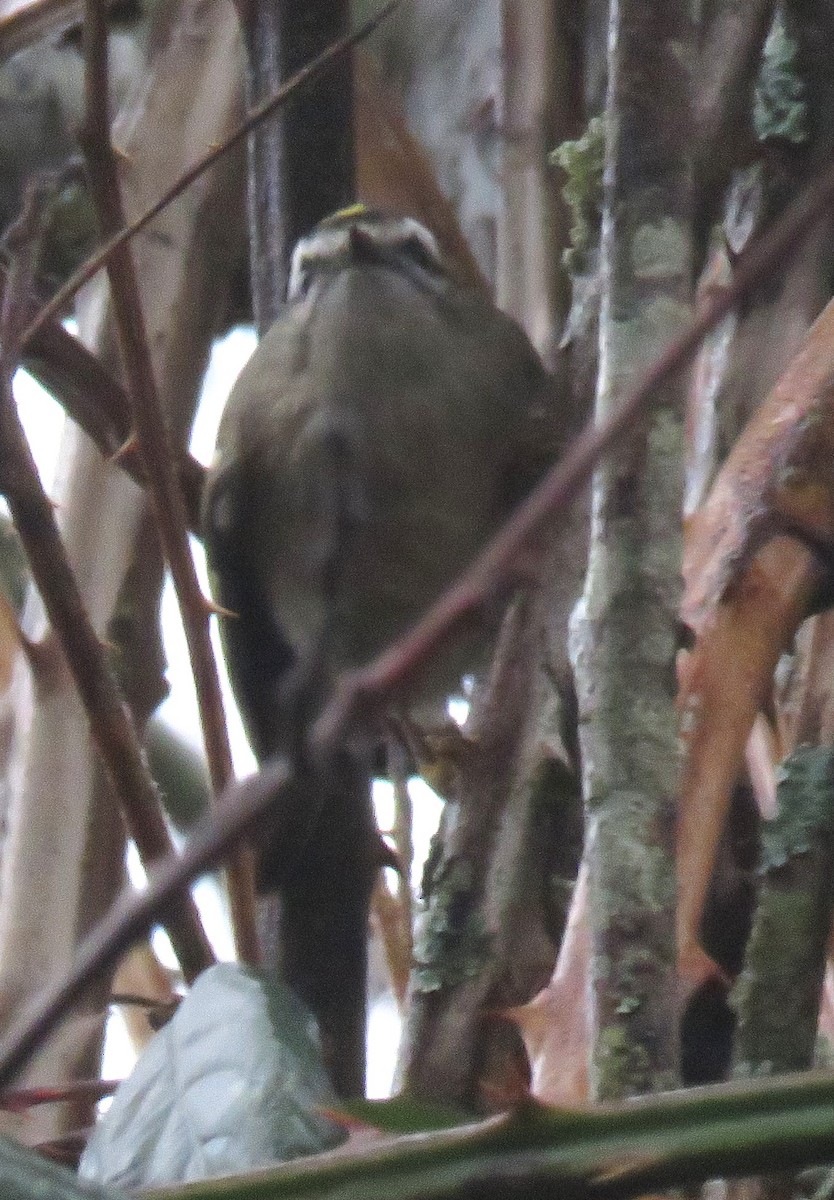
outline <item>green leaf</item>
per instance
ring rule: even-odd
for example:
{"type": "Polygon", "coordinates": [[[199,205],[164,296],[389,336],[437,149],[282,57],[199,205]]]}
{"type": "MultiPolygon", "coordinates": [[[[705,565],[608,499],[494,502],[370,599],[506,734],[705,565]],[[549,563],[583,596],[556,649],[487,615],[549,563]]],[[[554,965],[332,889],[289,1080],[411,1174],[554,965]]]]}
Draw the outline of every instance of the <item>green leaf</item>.
{"type": "Polygon", "coordinates": [[[343,1139],[343,1132],[321,1112],[338,1104],[322,1062],[314,1019],[292,993],[274,978],[231,964],[218,964],[201,975],[169,1023],[154,1038],[140,1058],[132,1075],[118,1088],[110,1109],[94,1130],[80,1164],[81,1177],[133,1189],[242,1172],[330,1148],[343,1139]]]}
{"type": "Polygon", "coordinates": [[[64,1167],[49,1161],[34,1152],[0,1136],[0,1196],[5,1200],[127,1200],[123,1192],[90,1183],[79,1182],[75,1175],[64,1167]]]}
{"type": "Polygon", "coordinates": [[[394,1135],[407,1133],[430,1132],[456,1127],[475,1119],[461,1110],[428,1101],[422,1101],[406,1096],[399,1096],[384,1100],[362,1100],[341,1101],[335,1113],[344,1112],[348,1116],[382,1132],[394,1135]]]}

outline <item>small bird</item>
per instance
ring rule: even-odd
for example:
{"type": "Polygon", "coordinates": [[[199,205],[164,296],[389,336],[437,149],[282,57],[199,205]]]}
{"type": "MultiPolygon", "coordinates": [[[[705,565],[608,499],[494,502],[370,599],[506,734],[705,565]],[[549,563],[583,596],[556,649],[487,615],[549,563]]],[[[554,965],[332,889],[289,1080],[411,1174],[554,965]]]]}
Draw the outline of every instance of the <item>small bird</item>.
{"type": "MultiPolygon", "coordinates": [[[[473,559],[549,463],[553,423],[549,378],[525,334],[482,293],[456,284],[431,233],[412,218],[385,215],[357,206],[324,219],[293,251],[285,311],[263,338],[231,392],[222,420],[203,501],[203,529],[215,598],[232,615],[220,617],[230,677],[257,758],[286,749],[299,713],[289,681],[304,679],[305,712],[312,716],[340,671],[366,663],[410,627],[473,559]]],[[[464,673],[476,669],[495,629],[497,613],[484,613],[474,627],[458,633],[408,685],[399,701],[413,714],[440,712],[464,673]]]]}

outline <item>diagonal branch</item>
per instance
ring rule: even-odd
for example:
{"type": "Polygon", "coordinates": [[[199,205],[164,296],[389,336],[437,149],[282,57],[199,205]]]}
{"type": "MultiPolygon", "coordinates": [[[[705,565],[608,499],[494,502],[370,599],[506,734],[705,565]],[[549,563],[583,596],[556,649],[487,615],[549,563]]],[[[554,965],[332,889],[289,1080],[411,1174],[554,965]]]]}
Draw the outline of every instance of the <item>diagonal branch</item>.
{"type": "Polygon", "coordinates": [[[549,518],[566,509],[589,478],[597,461],[617,444],[653,402],[658,388],[690,361],[704,337],[734,307],[764,281],[770,271],[802,242],[834,201],[834,166],[818,174],[776,223],[739,260],[732,283],[711,293],[710,299],[627,392],[617,410],[599,424],[589,424],[485,548],[483,552],[410,631],[365,667],[344,673],[314,727],[311,739],[319,747],[331,746],[348,726],[370,711],[378,710],[401,682],[417,669],[451,631],[517,575],[522,552],[530,546],[549,518]]]}
{"type": "MultiPolygon", "coordinates": [[[[0,1090],[14,1078],[96,974],[114,966],[131,944],[143,937],[178,903],[177,896],[192,881],[223,859],[231,847],[262,823],[268,812],[275,825],[289,829],[297,818],[296,810],[304,798],[303,789],[289,789],[290,773],[285,760],[277,760],[251,779],[228,788],[221,805],[197,824],[181,856],[173,852],[149,873],[149,887],[140,894],[127,889],[106,918],[99,923],[80,948],[68,974],[44,992],[4,1038],[0,1050],[0,1090]]],[[[288,834],[280,840],[288,855],[297,854],[298,841],[288,834]]]]}
{"type": "MultiPolygon", "coordinates": [[[[48,318],[21,348],[21,365],[55,396],[66,412],[97,445],[105,457],[112,458],[137,482],[145,487],[147,481],[141,457],[130,439],[130,404],[125,390],[101,362],[79,339],[68,332],[56,318],[48,318]]],[[[178,471],[186,505],[190,530],[198,531],[200,498],[204,480],[204,467],[184,450],[178,457],[178,471]]],[[[22,320],[29,324],[38,309],[32,294],[21,300],[22,320]]],[[[0,264],[0,299],[5,287],[6,269],[0,264]]]]}
{"type": "MultiPolygon", "coordinates": [[[[555,516],[570,503],[599,459],[651,402],[654,387],[685,364],[709,331],[762,281],[768,271],[800,242],[834,200],[834,166],[816,178],[753,250],[741,262],[733,284],[715,295],[626,396],[622,410],[600,426],[588,427],[569,455],[555,467],[473,566],[429,612],[422,622],[364,669],[345,676],[322,712],[313,734],[316,749],[326,758],[363,707],[382,703],[389,691],[463,615],[473,610],[511,571],[516,558],[546,517],[555,516]]],[[[276,839],[290,858],[297,846],[298,801],[311,795],[309,788],[289,789],[290,773],[283,759],[264,767],[257,777],[229,790],[222,806],[203,820],[180,858],[173,855],[155,870],[148,892],[123,902],[86,942],[68,976],[43,996],[0,1046],[0,1087],[6,1085],[37,1048],[96,971],[115,961],[126,945],[143,934],[182,888],[218,859],[268,813],[275,796],[275,806],[270,815],[288,835],[276,839]]],[[[317,813],[306,813],[305,830],[313,827],[317,813]]],[[[826,1128],[830,1134],[830,1113],[826,1110],[826,1128]]]]}
{"type": "Polygon", "coordinates": [[[254,129],[285,104],[296,91],[308,84],[333,65],[354,46],[365,40],[398,6],[401,0],[390,0],[376,15],[350,34],[335,43],[290,77],[280,89],[257,107],[221,145],[213,147],[178,179],[174,185],[135,221],[111,234],[100,249],[68,279],[26,328],[22,340],[27,341],[45,321],[58,315],[76,294],[106,263],[115,251],[148,225],[166,207],[254,129]]]}
{"type": "MultiPolygon", "coordinates": [[[[106,264],[136,436],[148,476],[148,488],[165,556],[169,564],[180,608],[193,672],[209,771],[215,796],[232,780],[233,770],[221,690],[209,634],[211,608],[201,591],[188,541],[187,516],[170,435],[164,420],[155,381],[132,253],[125,241],[116,246],[106,264]]],[[[86,0],[84,34],[86,112],[79,136],[87,163],[90,188],[104,237],[111,236],[122,230],[126,223],[113,148],[110,142],[106,7],[102,0],[86,0]]],[[[254,869],[249,848],[241,848],[228,867],[229,894],[237,951],[242,960],[254,965],[259,959],[254,903],[254,869]]]]}
{"type": "MultiPolygon", "coordinates": [[[[19,358],[22,298],[27,295],[34,271],[43,195],[31,190],[22,217],[9,236],[13,262],[3,300],[0,334],[3,355],[0,364],[0,490],[6,497],[30,563],[33,576],[90,719],[93,736],[123,807],[128,826],[144,861],[150,863],[175,855],[163,817],[155,785],[147,770],[136,731],[101,644],[86,613],[57,528],[53,508],[42,487],[12,398],[11,380],[19,358]]],[[[171,906],[166,924],[186,978],[192,979],[214,960],[212,952],[191,897],[186,893],[171,906]]]]}

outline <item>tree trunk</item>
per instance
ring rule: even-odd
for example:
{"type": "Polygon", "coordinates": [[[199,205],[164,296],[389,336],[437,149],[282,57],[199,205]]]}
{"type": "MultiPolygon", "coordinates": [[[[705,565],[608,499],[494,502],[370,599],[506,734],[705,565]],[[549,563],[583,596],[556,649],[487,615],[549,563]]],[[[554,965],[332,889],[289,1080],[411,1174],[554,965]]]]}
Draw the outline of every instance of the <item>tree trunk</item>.
{"type": "MultiPolygon", "coordinates": [[[[595,472],[593,488],[593,536],[584,596],[575,618],[573,651],[579,697],[587,828],[593,954],[592,965],[595,1025],[592,1086],[597,1098],[608,1099],[671,1087],[677,1075],[677,1042],[674,1021],[674,807],[679,777],[677,722],[674,708],[676,636],[680,587],[682,475],[682,380],[663,389],[651,414],[595,472]]],[[[689,117],[692,40],[688,4],[682,0],[621,0],[611,11],[602,269],[603,284],[597,414],[601,420],[617,405],[624,390],[689,317],[691,293],[689,117]]]]}

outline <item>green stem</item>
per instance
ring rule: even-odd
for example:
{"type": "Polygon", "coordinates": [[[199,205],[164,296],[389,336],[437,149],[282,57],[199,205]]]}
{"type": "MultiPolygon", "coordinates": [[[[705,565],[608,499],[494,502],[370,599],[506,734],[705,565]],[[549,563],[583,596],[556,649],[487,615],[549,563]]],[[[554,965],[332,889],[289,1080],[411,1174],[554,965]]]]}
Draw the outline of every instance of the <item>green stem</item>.
{"type": "Polygon", "coordinates": [[[834,1077],[802,1074],[736,1086],[720,1085],[579,1111],[548,1109],[530,1103],[510,1114],[432,1134],[413,1134],[354,1153],[337,1152],[293,1162],[256,1175],[231,1177],[144,1192],[146,1200],[282,1200],[321,1197],[330,1200],[403,1200],[532,1195],[541,1200],[587,1197],[623,1197],[700,1182],[706,1179],[820,1164],[834,1159],[834,1077]]]}

